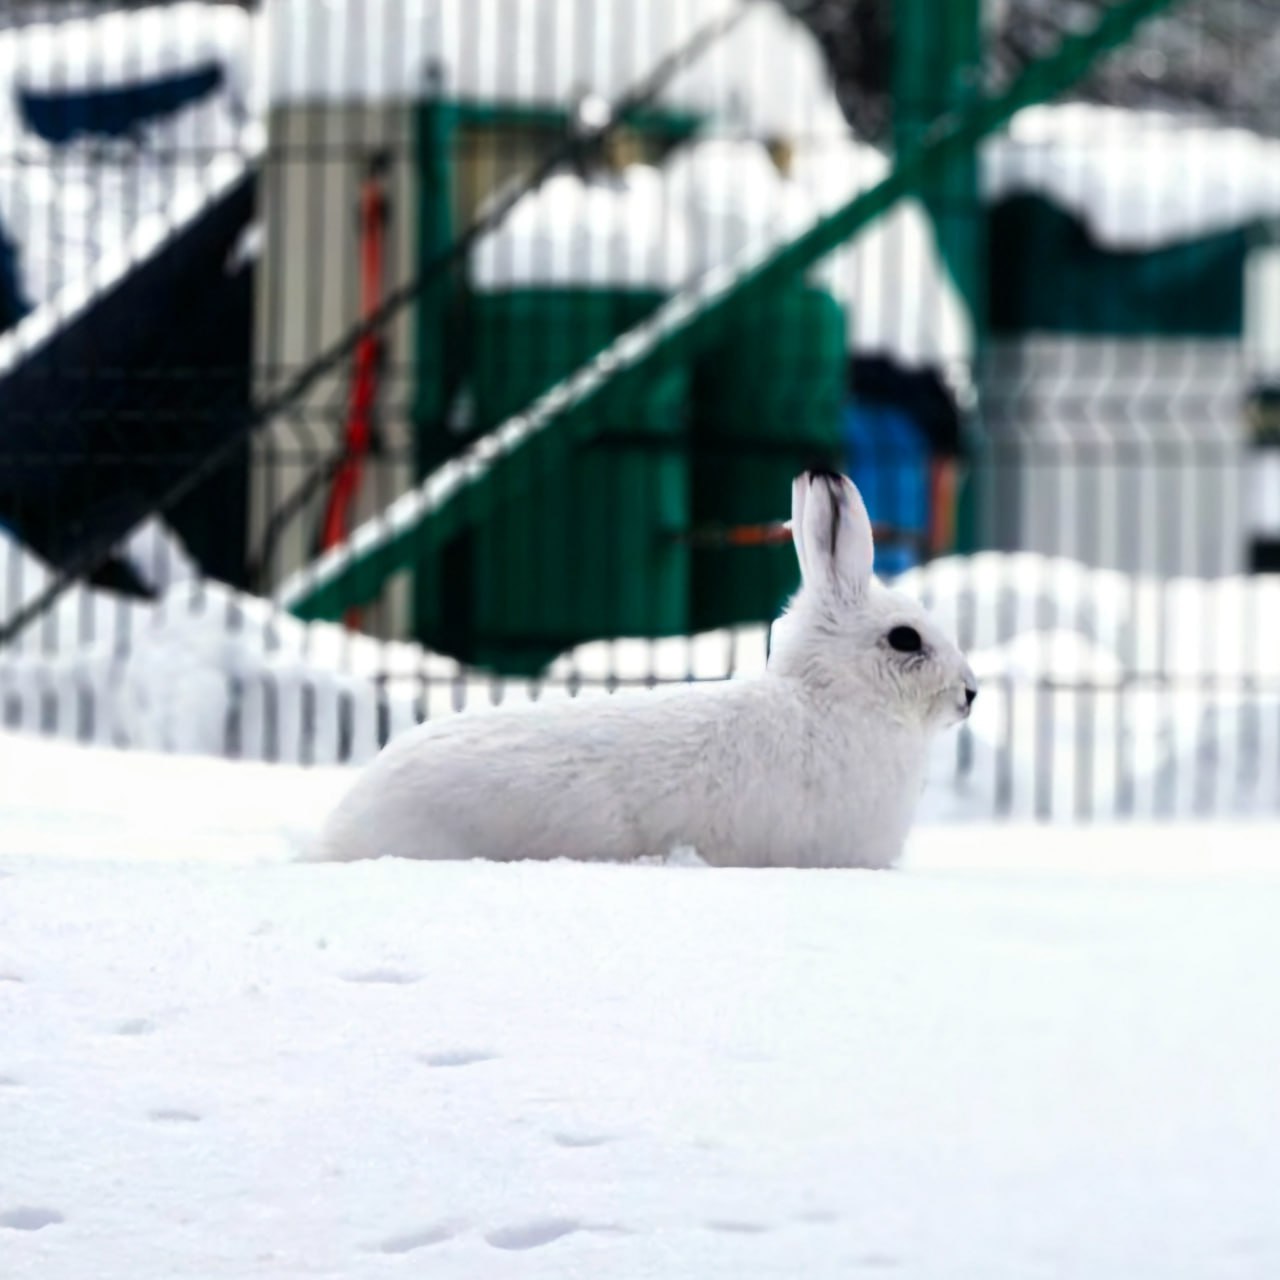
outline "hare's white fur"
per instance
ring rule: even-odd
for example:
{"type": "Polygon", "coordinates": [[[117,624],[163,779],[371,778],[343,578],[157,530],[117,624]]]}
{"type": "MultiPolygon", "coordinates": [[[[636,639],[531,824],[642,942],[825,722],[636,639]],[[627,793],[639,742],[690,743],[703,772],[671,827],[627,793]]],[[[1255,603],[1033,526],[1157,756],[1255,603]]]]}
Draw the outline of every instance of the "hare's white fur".
{"type": "Polygon", "coordinates": [[[315,856],[343,861],[362,857],[631,860],[691,845],[708,864],[745,866],[886,867],[898,858],[922,787],[930,738],[966,715],[975,689],[973,674],[959,651],[915,602],[874,580],[871,526],[862,499],[848,478],[808,471],[793,483],[791,530],[802,572],[802,585],[778,623],[766,673],[754,678],[468,713],[424,724],[392,740],[339,803],[323,831],[315,856]],[[887,640],[893,628],[913,628],[923,640],[918,653],[900,653],[887,640]]]}

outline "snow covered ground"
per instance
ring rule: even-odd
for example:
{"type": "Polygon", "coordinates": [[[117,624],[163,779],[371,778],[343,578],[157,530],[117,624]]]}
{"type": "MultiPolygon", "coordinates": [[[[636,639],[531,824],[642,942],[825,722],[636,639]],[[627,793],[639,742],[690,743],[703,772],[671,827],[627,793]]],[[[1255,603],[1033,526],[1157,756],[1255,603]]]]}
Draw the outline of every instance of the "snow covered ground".
{"type": "Polygon", "coordinates": [[[1264,1277],[1280,1270],[1280,1099],[1273,1076],[1280,1045],[1280,832],[1274,827],[921,827],[901,872],[736,872],[701,867],[378,863],[332,866],[290,863],[294,839],[339,794],[345,774],[104,751],[0,735],[0,1270],[7,1280],[172,1280],[223,1277],[750,1277],[1264,1277]]]}

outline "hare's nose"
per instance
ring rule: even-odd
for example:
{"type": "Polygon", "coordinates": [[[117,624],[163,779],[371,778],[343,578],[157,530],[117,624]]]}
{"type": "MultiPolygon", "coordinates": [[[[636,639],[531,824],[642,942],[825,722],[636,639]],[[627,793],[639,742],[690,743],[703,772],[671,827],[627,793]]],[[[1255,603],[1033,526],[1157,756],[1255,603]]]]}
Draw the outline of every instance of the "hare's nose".
{"type": "Polygon", "coordinates": [[[971,686],[966,686],[965,693],[966,703],[967,707],[971,707],[978,694],[977,689],[971,686]]]}

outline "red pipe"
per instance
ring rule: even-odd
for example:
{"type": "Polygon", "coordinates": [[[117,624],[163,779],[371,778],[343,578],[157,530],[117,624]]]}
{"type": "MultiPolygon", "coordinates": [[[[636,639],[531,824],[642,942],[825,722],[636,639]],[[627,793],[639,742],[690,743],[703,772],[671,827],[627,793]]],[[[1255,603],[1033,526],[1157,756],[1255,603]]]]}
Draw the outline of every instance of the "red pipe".
{"type": "MultiPolygon", "coordinates": [[[[321,550],[328,550],[346,540],[362,478],[364,461],[372,447],[373,417],[379,389],[378,380],[383,349],[382,334],[369,332],[360,339],[354,353],[354,365],[343,455],[332,481],[322,525],[321,550]]],[[[367,320],[381,303],[388,201],[381,165],[374,163],[362,184],[359,209],[361,320],[367,320]]],[[[345,615],[348,626],[359,626],[360,614],[354,608],[345,615]]]]}

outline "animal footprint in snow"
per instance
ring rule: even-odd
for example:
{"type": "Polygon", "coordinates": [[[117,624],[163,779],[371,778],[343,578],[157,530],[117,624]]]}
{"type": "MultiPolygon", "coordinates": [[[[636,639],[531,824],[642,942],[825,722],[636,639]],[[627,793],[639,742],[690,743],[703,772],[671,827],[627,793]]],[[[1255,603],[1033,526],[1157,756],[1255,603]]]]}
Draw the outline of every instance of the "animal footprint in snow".
{"type": "Polygon", "coordinates": [[[0,984],[8,983],[15,984],[22,984],[25,980],[22,976],[14,972],[6,971],[0,971],[0,984]]]}
{"type": "Polygon", "coordinates": [[[734,1234],[764,1234],[772,1229],[766,1224],[742,1220],[713,1220],[706,1223],[707,1229],[734,1234]]]}
{"type": "Polygon", "coordinates": [[[614,1140],[613,1135],[603,1134],[560,1132],[552,1135],[552,1139],[555,1144],[562,1147],[572,1149],[580,1149],[591,1148],[607,1144],[614,1140]]]}
{"type": "Polygon", "coordinates": [[[818,1208],[813,1208],[802,1211],[795,1215],[797,1221],[813,1224],[830,1224],[839,1221],[839,1214],[833,1210],[818,1208]]]}
{"type": "Polygon", "coordinates": [[[198,1114],[187,1109],[175,1108],[162,1108],[153,1110],[148,1113],[148,1118],[155,1122],[184,1124],[189,1123],[198,1123],[203,1118],[198,1114]]]}
{"type": "Polygon", "coordinates": [[[343,981],[351,983],[397,985],[410,985],[420,981],[420,975],[407,971],[386,967],[380,967],[367,970],[349,972],[340,975],[343,981]]]}
{"type": "Polygon", "coordinates": [[[114,1030],[117,1035],[130,1037],[147,1035],[153,1033],[156,1029],[155,1024],[145,1018],[135,1018],[123,1022],[117,1025],[114,1030]]]}
{"type": "Polygon", "coordinates": [[[442,1243],[455,1237],[461,1229],[461,1224],[450,1222],[441,1222],[418,1231],[392,1237],[381,1242],[377,1247],[380,1252],[391,1254],[403,1254],[442,1243]]]}
{"type": "Polygon", "coordinates": [[[65,1221],[64,1216],[56,1210],[40,1207],[21,1206],[6,1210],[0,1211],[0,1228],[5,1228],[24,1231],[38,1231],[48,1226],[60,1224],[65,1221]]]}
{"type": "Polygon", "coordinates": [[[496,1229],[486,1234],[484,1238],[492,1247],[507,1250],[519,1251],[541,1247],[582,1229],[581,1223],[570,1219],[548,1218],[496,1229]]]}
{"type": "Polygon", "coordinates": [[[498,1059],[498,1054],[484,1050],[456,1049],[421,1055],[421,1061],[432,1067],[460,1067],[498,1059]]]}

